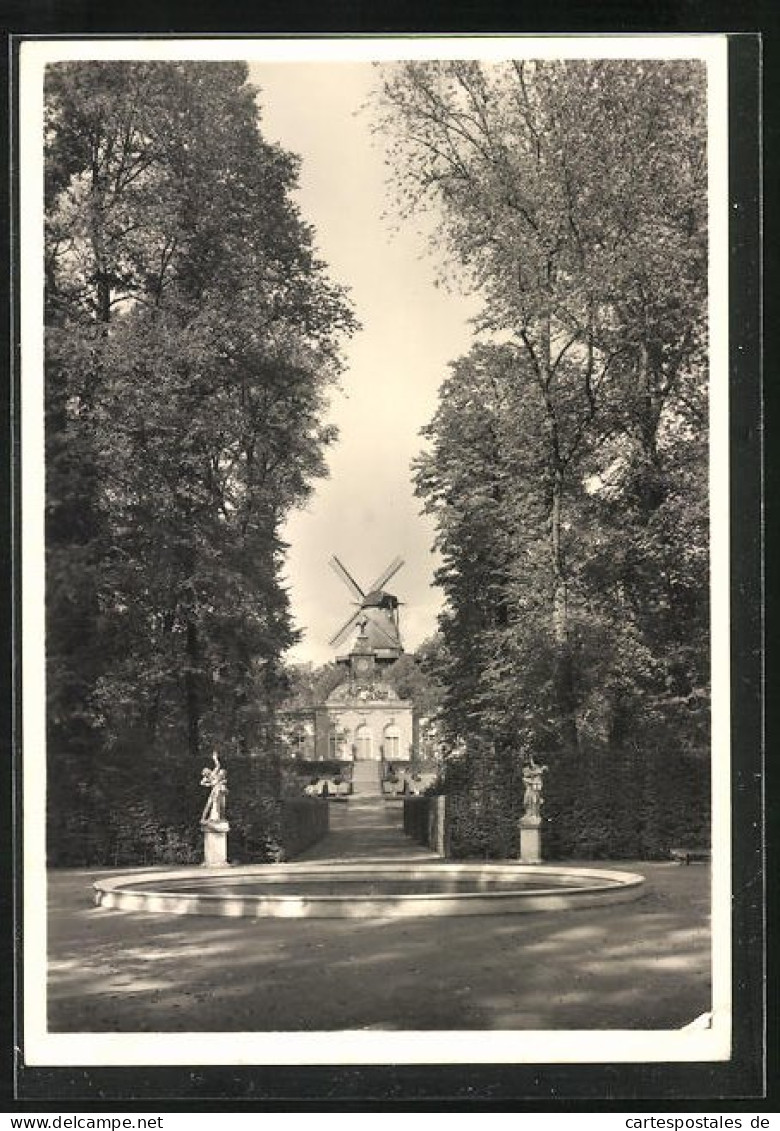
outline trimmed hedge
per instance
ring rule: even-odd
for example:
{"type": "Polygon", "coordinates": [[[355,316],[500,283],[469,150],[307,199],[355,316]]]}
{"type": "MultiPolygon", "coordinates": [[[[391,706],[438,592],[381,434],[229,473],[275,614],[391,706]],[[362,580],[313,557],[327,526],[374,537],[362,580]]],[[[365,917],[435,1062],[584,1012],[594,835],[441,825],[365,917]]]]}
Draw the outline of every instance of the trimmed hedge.
{"type": "MultiPolygon", "coordinates": [[[[56,764],[50,767],[47,851],[49,866],[92,867],[114,867],[199,863],[203,858],[203,837],[199,822],[207,794],[189,768],[169,764],[167,775],[150,759],[150,775],[123,780],[94,778],[92,786],[76,804],[64,805],[56,786],[56,764]],[[160,776],[150,778],[152,769],[160,776]]],[[[272,758],[261,753],[253,757],[226,759],[228,775],[227,819],[229,823],[228,856],[231,862],[256,863],[289,859],[320,839],[328,830],[328,807],[317,800],[298,797],[281,799],[273,794],[281,785],[279,767],[272,758]]]]}
{"type": "Polygon", "coordinates": [[[329,827],[329,807],[316,799],[308,798],[283,800],[281,807],[281,838],[285,860],[293,858],[318,841],[327,834],[329,827]]]}
{"type": "MultiPolygon", "coordinates": [[[[710,760],[696,754],[652,749],[644,751],[581,751],[577,755],[537,756],[549,765],[544,784],[542,851],[545,859],[668,859],[671,848],[681,845],[705,848],[710,844],[710,760]]],[[[467,768],[459,765],[446,779],[448,855],[455,857],[514,858],[518,853],[523,790],[519,768],[508,759],[494,756],[487,749],[467,768]]]]}
{"type": "Polygon", "coordinates": [[[447,854],[446,798],[440,794],[419,797],[405,798],[403,804],[403,826],[405,834],[411,837],[417,842],[443,855],[447,854]]]}

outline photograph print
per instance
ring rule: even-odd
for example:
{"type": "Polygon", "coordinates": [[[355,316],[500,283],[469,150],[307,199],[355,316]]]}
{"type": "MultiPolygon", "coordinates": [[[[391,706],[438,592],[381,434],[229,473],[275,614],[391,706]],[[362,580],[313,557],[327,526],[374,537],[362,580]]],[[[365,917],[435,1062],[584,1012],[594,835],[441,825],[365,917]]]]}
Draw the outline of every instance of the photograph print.
{"type": "Polygon", "coordinates": [[[495,1063],[728,1060],[731,1047],[729,743],[727,147],[725,37],[297,40],[41,40],[20,46],[24,647],[25,1059],[31,1065],[495,1063]]]}

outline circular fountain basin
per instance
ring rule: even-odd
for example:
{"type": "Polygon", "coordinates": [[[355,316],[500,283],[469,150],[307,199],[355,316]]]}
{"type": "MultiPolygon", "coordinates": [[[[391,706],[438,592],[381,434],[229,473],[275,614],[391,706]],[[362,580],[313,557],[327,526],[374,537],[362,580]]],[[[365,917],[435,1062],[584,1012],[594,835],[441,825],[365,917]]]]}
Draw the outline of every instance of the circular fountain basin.
{"type": "Polygon", "coordinates": [[[251,918],[386,918],[502,914],[571,909],[634,900],[643,894],[644,876],[615,870],[540,865],[464,863],[393,863],[350,864],[333,862],[320,864],[300,863],[217,868],[188,868],[105,877],[94,882],[96,904],[106,909],[251,918]]]}

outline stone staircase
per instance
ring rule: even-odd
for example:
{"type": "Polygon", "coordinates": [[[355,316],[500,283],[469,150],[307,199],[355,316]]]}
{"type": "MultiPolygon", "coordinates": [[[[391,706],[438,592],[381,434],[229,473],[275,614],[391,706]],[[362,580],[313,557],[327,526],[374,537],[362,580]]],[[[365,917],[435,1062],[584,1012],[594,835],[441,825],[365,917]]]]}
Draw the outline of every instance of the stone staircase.
{"type": "Polygon", "coordinates": [[[381,784],[381,775],[382,763],[377,760],[366,760],[353,762],[352,791],[352,798],[358,797],[362,799],[381,797],[382,793],[381,784]]]}

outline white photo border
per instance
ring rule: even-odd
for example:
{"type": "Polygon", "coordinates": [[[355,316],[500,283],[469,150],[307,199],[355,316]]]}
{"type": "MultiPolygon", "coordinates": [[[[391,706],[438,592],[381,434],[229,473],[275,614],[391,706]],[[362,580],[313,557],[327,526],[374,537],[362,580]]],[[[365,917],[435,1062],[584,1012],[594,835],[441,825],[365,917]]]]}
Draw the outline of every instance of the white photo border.
{"type": "Polygon", "coordinates": [[[24,1058],[26,1066],[241,1065],[497,1064],[724,1061],[731,1056],[732,1024],[730,720],[729,443],[727,35],[723,34],[617,35],[379,36],[305,38],[167,37],[23,39],[20,45],[19,92],[21,356],[22,526],[22,684],[24,927],[24,1058]],[[277,1033],[49,1033],[46,1022],[46,803],[43,308],[43,78],[46,65],[64,60],[199,59],[259,62],[343,62],[446,58],[498,60],[522,56],[528,58],[698,59],[706,63],[708,79],[710,440],[712,725],[712,1027],[673,1031],[491,1031],[487,1042],[480,1031],[277,1033]]]}

